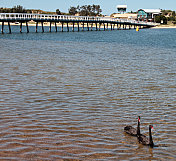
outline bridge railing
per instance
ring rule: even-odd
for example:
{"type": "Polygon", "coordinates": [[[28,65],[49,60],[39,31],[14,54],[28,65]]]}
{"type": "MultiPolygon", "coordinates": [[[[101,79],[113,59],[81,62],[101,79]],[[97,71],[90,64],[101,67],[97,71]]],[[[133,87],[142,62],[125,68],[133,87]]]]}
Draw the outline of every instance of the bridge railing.
{"type": "Polygon", "coordinates": [[[82,21],[93,21],[98,22],[96,21],[103,22],[107,21],[112,22],[116,22],[125,23],[125,22],[133,24],[150,25],[157,25],[156,23],[146,22],[139,21],[126,19],[127,20],[122,19],[107,17],[102,17],[84,16],[80,16],[64,15],[60,15],[42,14],[37,14],[19,13],[0,13],[0,20],[25,20],[23,21],[28,20],[26,21],[35,20],[33,21],[38,20],[54,20],[58,21],[63,20],[82,21]]]}
{"type": "MultiPolygon", "coordinates": [[[[63,15],[57,15],[41,14],[36,14],[20,13],[0,13],[0,19],[20,19],[24,20],[28,18],[31,19],[42,19],[47,20],[51,19],[60,20],[60,19],[65,20],[67,19],[72,20],[92,20],[97,21],[106,20],[107,18],[101,17],[85,16],[79,16],[63,15]]],[[[113,21],[115,21],[115,19],[113,20],[113,18],[109,18],[107,19],[113,21]]],[[[117,22],[117,19],[116,20],[117,22]]]]}

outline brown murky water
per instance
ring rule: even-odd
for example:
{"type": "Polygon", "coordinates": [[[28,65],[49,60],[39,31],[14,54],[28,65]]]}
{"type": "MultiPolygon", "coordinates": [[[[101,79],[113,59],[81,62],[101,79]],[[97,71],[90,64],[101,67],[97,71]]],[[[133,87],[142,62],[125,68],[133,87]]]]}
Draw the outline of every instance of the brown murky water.
{"type": "MultiPolygon", "coordinates": [[[[78,39],[84,35],[88,40],[94,36],[98,36],[97,32],[86,33],[43,34],[24,34],[0,35],[0,125],[0,160],[107,160],[176,160],[176,88],[176,51],[175,47],[165,47],[155,44],[149,47],[144,45],[140,46],[136,44],[114,42],[78,41],[78,39]],[[123,131],[124,126],[129,124],[135,126],[137,125],[137,116],[141,115],[141,131],[148,136],[148,125],[153,124],[155,130],[153,132],[153,139],[157,147],[151,148],[138,144],[137,139],[126,134],[123,131]],[[56,36],[65,38],[65,36],[76,36],[75,41],[70,40],[56,41],[56,36]],[[14,37],[21,37],[15,40],[14,37]],[[29,39],[32,36],[37,37],[29,39]],[[53,36],[52,41],[50,36],[53,36]]],[[[111,32],[99,32],[99,38],[104,40],[109,37],[109,41],[116,34],[116,30],[111,32]]],[[[158,30],[144,30],[139,33],[141,39],[149,33],[160,35],[158,30]]],[[[130,33],[137,39],[135,31],[117,31],[123,33],[127,39],[130,33]]],[[[160,31],[163,35],[166,31],[160,31]]]]}

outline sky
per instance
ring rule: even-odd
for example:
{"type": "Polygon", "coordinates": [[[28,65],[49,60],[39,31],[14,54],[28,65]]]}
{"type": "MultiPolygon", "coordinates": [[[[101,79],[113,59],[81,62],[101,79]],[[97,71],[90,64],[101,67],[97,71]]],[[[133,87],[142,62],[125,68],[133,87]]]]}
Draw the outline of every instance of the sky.
{"type": "Polygon", "coordinates": [[[116,6],[119,5],[123,4],[127,5],[127,10],[128,12],[132,11],[136,11],[139,9],[165,9],[176,10],[176,0],[0,0],[0,7],[5,7],[10,8],[17,5],[20,5],[27,9],[39,9],[47,11],[51,11],[55,12],[57,8],[58,9],[62,12],[68,12],[68,8],[69,10],[70,6],[85,5],[90,5],[94,4],[96,5],[100,5],[104,15],[109,15],[113,13],[117,13],[117,11],[116,6]]]}

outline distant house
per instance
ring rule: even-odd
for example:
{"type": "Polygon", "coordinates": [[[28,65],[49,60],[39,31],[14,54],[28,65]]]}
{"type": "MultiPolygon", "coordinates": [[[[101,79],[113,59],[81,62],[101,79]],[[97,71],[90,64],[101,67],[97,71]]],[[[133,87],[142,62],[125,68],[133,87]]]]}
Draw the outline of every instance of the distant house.
{"type": "Polygon", "coordinates": [[[152,22],[155,21],[155,17],[159,15],[161,15],[161,9],[140,9],[139,11],[138,9],[137,18],[138,20],[143,21],[148,21],[152,22]]]}

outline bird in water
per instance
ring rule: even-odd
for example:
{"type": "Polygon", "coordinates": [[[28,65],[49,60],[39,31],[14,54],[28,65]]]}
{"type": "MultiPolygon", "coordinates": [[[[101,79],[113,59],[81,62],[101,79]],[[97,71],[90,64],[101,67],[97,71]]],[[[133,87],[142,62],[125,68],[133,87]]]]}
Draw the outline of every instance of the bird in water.
{"type": "Polygon", "coordinates": [[[137,129],[131,126],[128,126],[124,127],[124,131],[128,134],[133,136],[137,136],[137,133],[140,134],[140,116],[138,116],[138,120],[137,129]]]}
{"type": "Polygon", "coordinates": [[[144,135],[143,135],[139,133],[137,135],[138,142],[144,145],[147,145],[151,147],[154,147],[154,145],[152,137],[151,129],[153,129],[153,125],[149,125],[149,138],[144,135]]]}

